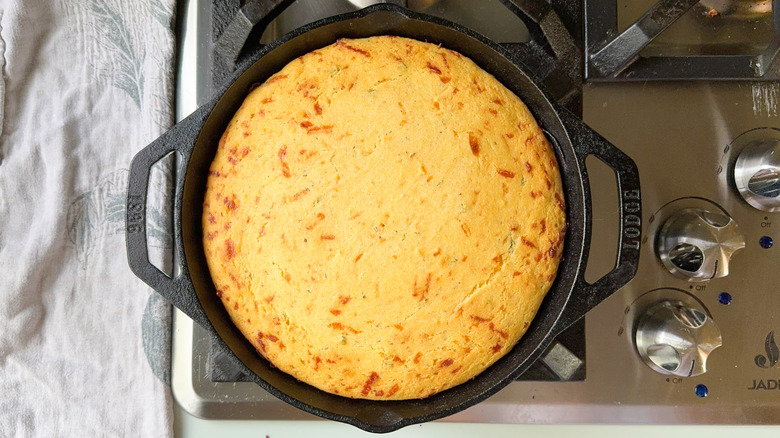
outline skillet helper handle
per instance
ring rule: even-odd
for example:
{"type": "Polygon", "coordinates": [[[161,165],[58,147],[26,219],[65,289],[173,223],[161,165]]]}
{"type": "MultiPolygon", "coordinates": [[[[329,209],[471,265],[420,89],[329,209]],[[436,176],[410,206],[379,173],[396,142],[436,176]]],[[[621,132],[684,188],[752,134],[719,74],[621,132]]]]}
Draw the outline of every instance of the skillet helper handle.
{"type": "MultiPolygon", "coordinates": [[[[617,177],[619,209],[619,238],[616,265],[611,271],[593,283],[587,283],[584,275],[590,241],[585,249],[585,262],[577,274],[571,308],[577,309],[577,315],[569,315],[570,321],[565,321],[563,328],[574,322],[627,283],[635,276],[638,268],[641,242],[642,216],[640,181],[637,167],[633,160],[585,124],[578,118],[564,109],[562,116],[566,121],[579,160],[581,169],[585,169],[585,159],[591,155],[597,157],[614,171],[617,177]]],[[[591,210],[587,210],[588,239],[590,239],[591,210]]],[[[585,192],[590,197],[590,189],[586,183],[585,192]]]]}
{"type": "Polygon", "coordinates": [[[255,0],[250,0],[239,10],[218,38],[215,45],[215,50],[229,66],[234,67],[237,60],[250,35],[256,27],[260,27],[259,32],[263,30],[288,6],[294,1],[290,0],[273,0],[269,1],[255,0]]]}
{"type": "MultiPolygon", "coordinates": [[[[148,253],[147,220],[146,209],[151,169],[154,164],[171,153],[190,150],[199,132],[196,128],[202,120],[202,110],[197,112],[178,124],[162,136],[136,154],[130,165],[127,194],[125,231],[128,262],[133,273],[173,304],[201,325],[208,324],[208,320],[197,298],[188,273],[184,272],[169,277],[150,262],[148,253]]],[[[174,215],[180,204],[180,195],[183,184],[183,174],[176,172],[175,185],[176,189],[174,215]]],[[[181,259],[183,249],[180,232],[173,231],[174,240],[173,245],[178,258],[181,259]]],[[[174,229],[178,225],[174,219],[174,229]]]]}

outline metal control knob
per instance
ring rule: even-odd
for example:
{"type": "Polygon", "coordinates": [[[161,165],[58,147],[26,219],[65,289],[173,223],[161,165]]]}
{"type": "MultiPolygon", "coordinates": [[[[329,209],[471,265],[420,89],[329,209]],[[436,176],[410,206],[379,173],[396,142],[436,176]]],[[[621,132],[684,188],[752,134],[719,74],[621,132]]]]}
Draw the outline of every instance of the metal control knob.
{"type": "Polygon", "coordinates": [[[648,307],[637,320],[635,335],[635,345],[640,356],[646,364],[659,373],[685,377],[701,375],[707,371],[706,362],[711,352],[723,344],[720,330],[704,309],[698,309],[677,301],[662,301],[648,307]]]}
{"type": "Polygon", "coordinates": [[[699,208],[686,208],[673,213],[660,228],[657,241],[657,252],[662,263],[672,274],[690,281],[703,281],[726,276],[729,272],[729,263],[733,254],[745,247],[745,240],[732,218],[721,212],[717,213],[699,208]]]}
{"type": "Polygon", "coordinates": [[[734,171],[734,180],[740,195],[752,206],[760,210],[772,212],[780,210],[780,132],[774,129],[764,128],[747,132],[739,137],[734,143],[744,143],[735,164],[734,171]]]}

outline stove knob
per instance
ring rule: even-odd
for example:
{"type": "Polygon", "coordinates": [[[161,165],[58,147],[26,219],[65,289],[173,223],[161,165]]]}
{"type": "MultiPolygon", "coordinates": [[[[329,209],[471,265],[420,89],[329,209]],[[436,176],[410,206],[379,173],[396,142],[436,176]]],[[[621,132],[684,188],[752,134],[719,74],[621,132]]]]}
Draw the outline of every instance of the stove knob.
{"type": "Polygon", "coordinates": [[[679,301],[661,301],[647,308],[637,321],[635,336],[635,345],[640,356],[646,364],[659,373],[685,377],[701,375],[707,371],[706,362],[711,352],[722,345],[721,332],[705,310],[692,307],[679,301]]]}
{"type": "Polygon", "coordinates": [[[665,222],[659,231],[657,242],[657,252],[662,263],[672,274],[690,281],[703,281],[726,276],[729,272],[729,263],[733,254],[746,246],[744,238],[739,232],[736,223],[727,215],[698,208],[687,208],[674,213],[665,222]]]}
{"type": "Polygon", "coordinates": [[[738,157],[734,169],[734,179],[739,192],[748,204],[760,210],[771,212],[780,211],[780,138],[772,132],[759,139],[753,139],[743,148],[738,157]]]}

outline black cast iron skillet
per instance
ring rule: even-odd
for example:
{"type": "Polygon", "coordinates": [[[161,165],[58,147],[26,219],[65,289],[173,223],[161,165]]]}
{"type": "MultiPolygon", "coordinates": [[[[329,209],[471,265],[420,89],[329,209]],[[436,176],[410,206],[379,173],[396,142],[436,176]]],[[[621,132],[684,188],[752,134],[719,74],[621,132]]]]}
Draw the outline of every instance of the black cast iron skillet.
{"type": "Polygon", "coordinates": [[[129,263],[134,273],[202,326],[235,356],[256,383],[280,399],[303,410],[326,418],[351,424],[370,432],[389,432],[411,424],[430,421],[458,412],[483,400],[508,384],[529,367],[559,333],[631,279],[636,272],[639,254],[641,206],[638,173],[633,161],[585,125],[575,116],[548,98],[517,60],[496,44],[469,30],[433,17],[417,14],[393,5],[380,4],[352,13],[323,20],[301,28],[267,46],[237,72],[222,92],[136,155],[131,165],[128,191],[126,233],[129,263]],[[305,384],[274,368],[254,350],[232,323],[217,295],[208,270],[202,246],[201,216],[207,173],[223,130],[253,85],[262,82],[296,57],[330,44],[342,37],[358,38],[383,34],[392,34],[440,44],[468,56],[519,96],[531,110],[553,143],[561,168],[567,208],[568,228],[557,278],[524,337],[508,354],[474,379],[426,399],[399,401],[375,401],[351,399],[327,393],[305,384]],[[591,154],[606,162],[616,172],[621,213],[620,244],[615,269],[592,285],[583,280],[590,239],[591,207],[585,160],[591,154]],[[181,169],[176,178],[174,221],[175,250],[181,265],[181,273],[171,279],[150,264],[147,251],[145,209],[150,167],[172,151],[181,156],[181,169]]]}

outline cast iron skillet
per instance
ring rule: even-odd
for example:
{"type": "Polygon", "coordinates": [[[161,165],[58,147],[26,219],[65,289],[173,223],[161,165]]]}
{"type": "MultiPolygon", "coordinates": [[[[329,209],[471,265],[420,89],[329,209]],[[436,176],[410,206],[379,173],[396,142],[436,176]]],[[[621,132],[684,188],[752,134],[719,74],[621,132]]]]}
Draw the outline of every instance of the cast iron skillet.
{"type": "Polygon", "coordinates": [[[639,255],[641,206],[638,173],[633,161],[548,97],[535,83],[518,60],[494,43],[463,27],[388,4],[380,4],[352,13],[327,19],[305,26],[268,45],[238,71],[221,93],[137,154],[131,163],[127,204],[126,236],[129,262],[133,272],[209,332],[240,361],[245,371],[258,385],[289,404],[322,417],[351,424],[370,432],[389,432],[407,425],[434,420],[458,412],[483,400],[508,384],[529,367],[559,333],[631,279],[636,273],[639,255]],[[350,399],[320,391],[274,368],[254,350],[232,323],[217,295],[208,270],[202,245],[201,213],[208,170],[216,151],[219,137],[253,84],[260,83],[298,56],[330,44],[342,37],[363,37],[383,34],[392,34],[440,44],[468,56],[519,96],[528,106],[553,143],[562,173],[568,217],[568,231],[557,278],[524,337],[507,355],[472,380],[426,399],[402,401],[374,401],[350,399]],[[591,207],[585,160],[588,155],[595,155],[616,171],[621,215],[620,243],[615,269],[592,285],[583,280],[590,239],[591,207]],[[147,251],[145,210],[150,168],[154,163],[171,152],[177,152],[181,158],[181,169],[176,178],[174,218],[175,250],[182,272],[171,279],[150,264],[147,251]]]}

